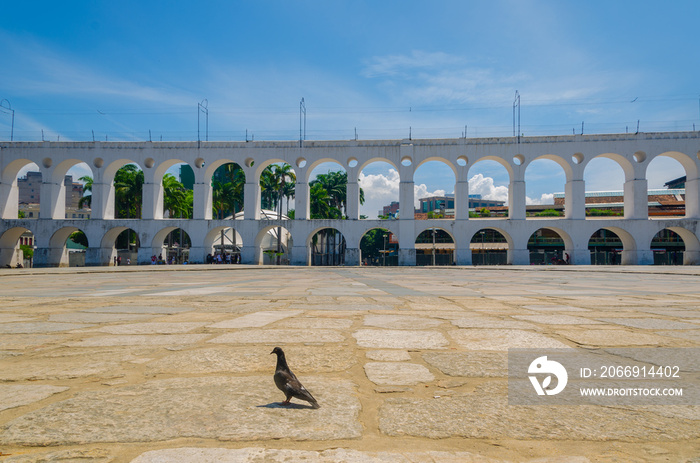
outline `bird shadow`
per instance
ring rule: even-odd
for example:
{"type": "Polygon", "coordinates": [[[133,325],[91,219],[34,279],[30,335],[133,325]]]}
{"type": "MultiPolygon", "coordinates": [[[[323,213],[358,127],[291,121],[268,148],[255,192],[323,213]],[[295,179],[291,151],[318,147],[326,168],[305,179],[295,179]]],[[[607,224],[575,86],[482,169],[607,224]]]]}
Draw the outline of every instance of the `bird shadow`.
{"type": "Polygon", "coordinates": [[[313,406],[309,405],[304,405],[295,403],[291,403],[287,405],[283,405],[278,402],[274,402],[264,405],[258,405],[257,408],[285,409],[313,409],[313,406]]]}

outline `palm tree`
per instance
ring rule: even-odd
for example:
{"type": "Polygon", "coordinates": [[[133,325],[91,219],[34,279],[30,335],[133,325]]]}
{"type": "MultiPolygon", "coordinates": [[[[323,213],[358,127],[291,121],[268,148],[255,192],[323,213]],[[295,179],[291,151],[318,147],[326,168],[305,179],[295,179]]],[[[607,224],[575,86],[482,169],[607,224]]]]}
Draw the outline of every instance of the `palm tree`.
{"type": "Polygon", "coordinates": [[[115,196],[115,206],[117,217],[126,218],[141,218],[142,197],[142,193],[144,181],[144,174],[135,164],[128,164],[119,169],[116,173],[114,178],[115,196]]]}
{"type": "MultiPolygon", "coordinates": [[[[331,208],[337,210],[339,213],[331,212],[326,216],[317,218],[340,218],[343,216],[347,217],[347,172],[343,171],[338,171],[332,172],[330,171],[326,174],[320,174],[309,184],[312,188],[315,184],[319,184],[325,189],[328,194],[328,201],[331,208]]],[[[364,191],[360,187],[360,204],[364,204],[364,191]]]]}
{"type": "Polygon", "coordinates": [[[165,174],[162,181],[164,192],[164,208],[168,213],[171,218],[186,216],[188,210],[187,197],[183,184],[170,174],[165,174]]]}
{"type": "MultiPolygon", "coordinates": [[[[278,219],[282,220],[282,199],[283,195],[292,196],[294,195],[294,189],[288,189],[286,184],[291,183],[292,187],[297,178],[290,164],[285,164],[281,165],[275,164],[272,169],[274,182],[276,186],[277,193],[277,197],[279,204],[279,212],[278,219]]],[[[281,225],[278,226],[277,253],[277,264],[281,264],[281,225]]]]}
{"type": "Polygon", "coordinates": [[[80,181],[84,182],[83,190],[83,194],[89,191],[91,194],[86,196],[85,195],[80,198],[78,205],[79,209],[82,209],[84,205],[91,207],[93,179],[91,176],[84,176],[79,178],[79,182],[80,181]]]}

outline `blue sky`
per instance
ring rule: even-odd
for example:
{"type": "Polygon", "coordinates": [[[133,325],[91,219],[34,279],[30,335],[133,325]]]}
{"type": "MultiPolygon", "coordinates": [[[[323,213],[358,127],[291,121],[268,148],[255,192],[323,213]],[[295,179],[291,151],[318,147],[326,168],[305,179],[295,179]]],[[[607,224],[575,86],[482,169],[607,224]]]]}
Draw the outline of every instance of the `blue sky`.
{"type": "MultiPolygon", "coordinates": [[[[700,16],[700,2],[598,1],[581,2],[567,1],[364,1],[154,2],[142,1],[5,2],[0,30],[0,98],[9,100],[15,112],[14,140],[52,139],[79,140],[103,139],[116,140],[148,140],[150,129],[153,140],[192,140],[197,138],[197,102],[208,100],[210,140],[244,140],[246,132],[257,139],[296,139],[299,135],[299,102],[303,96],[307,107],[307,139],[338,139],[361,138],[405,138],[411,129],[413,138],[460,137],[466,125],[468,136],[512,136],[512,105],[516,89],[521,94],[521,130],[525,135],[568,134],[584,125],[586,133],[634,132],[638,119],[641,131],[693,129],[700,126],[700,96],[697,21],[700,16]]],[[[388,169],[370,165],[363,185],[377,191],[363,212],[373,215],[379,204],[398,199],[397,185],[388,169]]],[[[563,171],[544,165],[528,181],[528,195],[535,203],[563,188],[563,171]]],[[[416,174],[421,193],[453,192],[453,175],[443,167],[430,164],[416,174]]],[[[482,195],[502,195],[504,171],[479,162],[472,172],[482,195]]],[[[602,160],[587,180],[588,190],[621,189],[619,174],[602,160]]],[[[683,172],[671,161],[656,165],[649,187],[657,187],[683,172]]],[[[10,139],[10,116],[0,113],[0,140],[10,139]]]]}

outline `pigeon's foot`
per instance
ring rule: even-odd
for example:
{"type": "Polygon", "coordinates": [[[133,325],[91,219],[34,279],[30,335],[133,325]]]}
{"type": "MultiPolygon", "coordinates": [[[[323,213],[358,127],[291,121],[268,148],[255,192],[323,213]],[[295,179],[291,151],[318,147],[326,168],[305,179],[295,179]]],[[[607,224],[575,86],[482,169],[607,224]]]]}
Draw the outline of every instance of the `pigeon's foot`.
{"type": "Polygon", "coordinates": [[[281,402],[280,405],[285,406],[291,405],[289,404],[292,403],[288,400],[281,402]]]}

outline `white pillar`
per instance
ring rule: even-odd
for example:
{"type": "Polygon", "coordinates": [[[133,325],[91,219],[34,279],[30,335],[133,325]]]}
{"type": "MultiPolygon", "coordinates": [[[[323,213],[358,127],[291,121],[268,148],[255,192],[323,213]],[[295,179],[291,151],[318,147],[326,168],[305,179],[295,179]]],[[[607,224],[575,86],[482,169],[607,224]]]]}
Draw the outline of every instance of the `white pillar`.
{"type": "Polygon", "coordinates": [[[256,220],[260,219],[261,201],[261,195],[259,182],[255,183],[250,183],[246,182],[244,189],[244,220],[256,220]]]}
{"type": "Polygon", "coordinates": [[[107,220],[114,219],[115,215],[115,211],[114,188],[111,182],[109,183],[96,183],[94,182],[92,186],[91,213],[91,217],[94,219],[102,219],[107,220]]]}
{"type": "Polygon", "coordinates": [[[648,204],[647,181],[646,179],[636,179],[625,182],[624,187],[624,219],[648,219],[648,204]]]}
{"type": "Polygon", "coordinates": [[[47,173],[42,173],[42,181],[40,189],[40,213],[39,217],[43,219],[65,219],[65,187],[63,178],[60,182],[54,183],[50,178],[48,181],[44,181],[43,179],[49,177],[47,173]]]}
{"type": "Polygon", "coordinates": [[[469,220],[469,183],[467,178],[458,178],[455,187],[455,219],[460,220],[469,220]]]}
{"type": "Polygon", "coordinates": [[[587,247],[581,248],[565,249],[564,252],[565,254],[569,254],[569,263],[572,265],[591,265],[591,258],[590,251],[587,247]]]}
{"type": "Polygon", "coordinates": [[[293,246],[291,249],[290,264],[298,266],[309,266],[309,261],[308,256],[310,249],[305,246],[293,246]]]}
{"type": "Polygon", "coordinates": [[[360,216],[360,189],[358,181],[352,181],[348,180],[346,194],[346,203],[347,213],[348,219],[353,220],[358,220],[360,216]]]}
{"type": "Polygon", "coordinates": [[[696,219],[700,218],[700,178],[695,178],[693,179],[686,179],[685,188],[685,200],[686,218],[691,218],[696,219]]]}
{"type": "Polygon", "coordinates": [[[472,265],[472,252],[469,246],[469,243],[467,243],[467,248],[455,248],[455,261],[456,265],[472,265]]]}
{"type": "Polygon", "coordinates": [[[295,185],[295,203],[295,219],[300,220],[308,220],[310,216],[310,195],[308,183],[301,182],[298,176],[295,185]]]}
{"type": "Polygon", "coordinates": [[[508,197],[509,206],[508,215],[509,219],[513,219],[518,220],[526,218],[526,183],[522,180],[512,180],[509,185],[509,199],[508,197]]]}
{"type": "Polygon", "coordinates": [[[193,218],[202,220],[211,220],[213,215],[213,193],[211,184],[203,183],[195,183],[193,186],[193,202],[193,218]]]}
{"type": "Polygon", "coordinates": [[[509,248],[507,252],[507,263],[513,265],[530,265],[530,257],[528,248],[522,249],[511,249],[509,248]]]}
{"type": "Polygon", "coordinates": [[[15,179],[15,183],[0,183],[0,218],[5,219],[18,219],[18,212],[19,190],[15,179]]]}
{"type": "Polygon", "coordinates": [[[565,189],[565,218],[570,219],[585,219],[586,215],[585,204],[585,181],[582,179],[574,179],[566,182],[565,189]]]}
{"type": "Polygon", "coordinates": [[[142,219],[163,219],[163,198],[164,192],[162,184],[150,183],[144,183],[142,193],[142,219]]]}
{"type": "Polygon", "coordinates": [[[357,248],[345,248],[344,265],[347,266],[357,266],[361,265],[360,258],[360,250],[357,248]]]}

